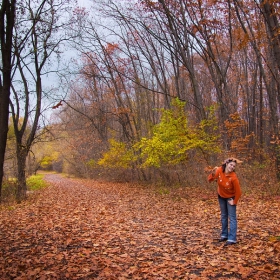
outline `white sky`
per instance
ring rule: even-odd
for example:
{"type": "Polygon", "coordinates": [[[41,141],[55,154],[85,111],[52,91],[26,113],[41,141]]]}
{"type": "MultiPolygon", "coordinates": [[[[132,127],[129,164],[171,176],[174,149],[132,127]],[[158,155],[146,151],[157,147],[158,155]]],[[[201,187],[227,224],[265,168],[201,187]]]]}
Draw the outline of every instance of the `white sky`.
{"type": "Polygon", "coordinates": [[[78,6],[83,7],[89,7],[91,4],[91,0],[78,0],[78,6]]]}

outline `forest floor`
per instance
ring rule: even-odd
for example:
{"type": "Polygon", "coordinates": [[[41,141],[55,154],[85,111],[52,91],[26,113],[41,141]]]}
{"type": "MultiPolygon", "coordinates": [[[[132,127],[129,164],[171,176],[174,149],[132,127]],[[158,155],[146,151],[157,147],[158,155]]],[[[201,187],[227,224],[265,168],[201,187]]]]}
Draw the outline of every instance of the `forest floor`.
{"type": "Polygon", "coordinates": [[[45,189],[40,191],[35,195],[31,195],[26,202],[13,206],[0,208],[0,280],[13,279],[104,279],[108,280],[121,279],[251,279],[280,279],[280,238],[279,197],[273,197],[244,194],[238,205],[238,244],[225,247],[218,241],[220,229],[219,211],[214,183],[201,189],[187,188],[179,188],[169,192],[165,189],[142,187],[130,184],[112,183],[103,183],[90,180],[65,178],[55,174],[49,174],[44,178],[51,184],[45,189]]]}

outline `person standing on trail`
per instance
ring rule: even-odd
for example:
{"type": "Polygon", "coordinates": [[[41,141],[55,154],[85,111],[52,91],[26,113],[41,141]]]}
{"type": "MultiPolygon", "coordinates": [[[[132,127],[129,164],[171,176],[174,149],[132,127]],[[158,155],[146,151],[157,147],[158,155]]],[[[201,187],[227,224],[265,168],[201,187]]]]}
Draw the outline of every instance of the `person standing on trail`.
{"type": "Polygon", "coordinates": [[[232,245],[236,243],[237,235],[237,222],[236,209],[237,203],[241,195],[241,190],[238,178],[235,172],[236,164],[242,162],[234,158],[229,158],[219,167],[215,167],[208,176],[208,182],[212,182],[216,179],[218,187],[217,189],[218,193],[218,199],[220,207],[221,215],[221,227],[222,225],[221,236],[219,242],[227,241],[224,246],[232,245]],[[228,225],[228,220],[229,222],[229,228],[228,225]]]}

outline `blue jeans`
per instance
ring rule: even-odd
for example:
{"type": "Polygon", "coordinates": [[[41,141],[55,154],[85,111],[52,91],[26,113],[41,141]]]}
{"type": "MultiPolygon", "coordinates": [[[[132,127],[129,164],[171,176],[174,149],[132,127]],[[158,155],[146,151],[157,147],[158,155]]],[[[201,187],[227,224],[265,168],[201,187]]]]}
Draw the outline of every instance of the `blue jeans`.
{"type": "Polygon", "coordinates": [[[236,242],[237,228],[237,226],[236,205],[231,205],[227,202],[232,198],[223,198],[220,196],[218,196],[221,214],[221,223],[222,227],[221,238],[226,238],[231,242],[236,242]],[[229,221],[229,228],[228,225],[228,219],[229,221]]]}

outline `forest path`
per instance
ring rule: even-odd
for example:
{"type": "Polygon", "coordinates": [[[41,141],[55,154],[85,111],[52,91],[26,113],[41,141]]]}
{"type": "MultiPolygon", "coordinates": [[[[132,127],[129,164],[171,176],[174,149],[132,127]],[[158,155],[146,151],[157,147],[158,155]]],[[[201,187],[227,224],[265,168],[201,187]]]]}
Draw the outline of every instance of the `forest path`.
{"type": "Polygon", "coordinates": [[[90,180],[64,178],[60,175],[50,174],[44,177],[51,185],[26,202],[0,211],[0,279],[104,279],[108,280],[119,279],[268,279],[280,279],[280,243],[277,237],[280,233],[279,214],[279,199],[261,200],[244,195],[238,209],[239,217],[239,244],[225,248],[215,240],[219,237],[219,211],[214,187],[209,187],[209,192],[196,189],[179,189],[170,193],[160,190],[150,189],[129,184],[111,183],[103,183],[90,180]]]}

